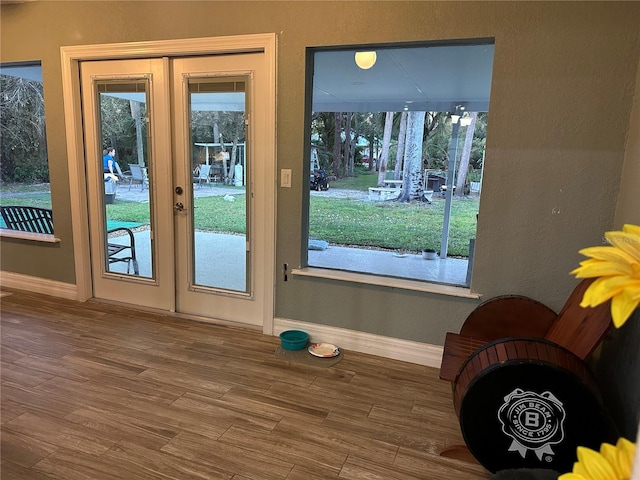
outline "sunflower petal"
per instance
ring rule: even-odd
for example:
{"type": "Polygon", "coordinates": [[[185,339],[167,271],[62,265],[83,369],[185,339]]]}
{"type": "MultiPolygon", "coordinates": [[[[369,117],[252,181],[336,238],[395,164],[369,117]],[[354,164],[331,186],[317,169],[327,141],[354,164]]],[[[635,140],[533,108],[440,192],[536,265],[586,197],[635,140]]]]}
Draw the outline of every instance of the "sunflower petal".
{"type": "Polygon", "coordinates": [[[609,261],[605,261],[590,259],[580,263],[581,266],[572,271],[571,274],[575,275],[578,278],[586,278],[606,276],[617,275],[631,275],[633,272],[631,266],[626,263],[609,261]]]}
{"type": "Polygon", "coordinates": [[[589,306],[594,307],[610,299],[619,294],[625,289],[636,285],[640,286],[640,282],[626,275],[612,276],[598,278],[591,283],[583,295],[583,300],[580,306],[589,306]]]}
{"type": "Polygon", "coordinates": [[[615,479],[615,472],[613,468],[602,455],[591,449],[584,447],[578,447],[577,451],[579,462],[585,469],[588,474],[590,479],[595,480],[608,480],[615,479]]]}
{"type": "Polygon", "coordinates": [[[616,478],[625,478],[622,474],[622,469],[618,457],[619,453],[617,447],[608,443],[602,443],[600,450],[600,454],[605,458],[615,471],[616,475],[615,479],[616,478]]]}
{"type": "Polygon", "coordinates": [[[621,478],[630,478],[631,474],[631,471],[635,455],[636,445],[630,441],[622,437],[620,437],[616,445],[618,458],[618,466],[621,472],[621,478]]]}
{"type": "Polygon", "coordinates": [[[640,304],[640,225],[625,224],[621,231],[610,231],[605,233],[606,239],[611,245],[585,248],[579,252],[589,258],[580,262],[578,267],[570,273],[578,278],[595,278],[586,290],[580,303],[580,307],[594,307],[611,299],[611,314],[614,325],[619,328],[625,323],[634,311],[640,304]]]}
{"type": "Polygon", "coordinates": [[[579,474],[575,473],[567,473],[560,476],[559,476],[557,480],[590,480],[579,474]]]}
{"type": "Polygon", "coordinates": [[[579,254],[601,260],[620,261],[627,263],[632,263],[636,261],[633,256],[630,255],[623,250],[619,248],[611,246],[599,246],[595,247],[590,247],[579,250],[579,254]]]}
{"type": "Polygon", "coordinates": [[[578,475],[585,479],[590,480],[591,478],[588,472],[583,464],[579,462],[575,462],[573,466],[573,473],[578,475]]]}
{"type": "Polygon", "coordinates": [[[616,328],[620,328],[628,319],[640,303],[640,297],[634,300],[632,292],[623,291],[622,293],[612,298],[611,307],[611,314],[613,322],[616,328]]]}
{"type": "Polygon", "coordinates": [[[623,232],[631,234],[640,237],[640,226],[636,225],[628,224],[624,224],[622,230],[623,232]]]}
{"type": "Polygon", "coordinates": [[[582,300],[580,304],[583,308],[586,307],[594,307],[602,303],[609,298],[604,298],[605,293],[602,286],[606,279],[619,278],[620,277],[599,277],[594,280],[585,291],[582,300]]]}
{"type": "Polygon", "coordinates": [[[632,256],[636,262],[640,262],[640,236],[620,231],[611,231],[605,233],[605,237],[611,244],[632,256]]]}

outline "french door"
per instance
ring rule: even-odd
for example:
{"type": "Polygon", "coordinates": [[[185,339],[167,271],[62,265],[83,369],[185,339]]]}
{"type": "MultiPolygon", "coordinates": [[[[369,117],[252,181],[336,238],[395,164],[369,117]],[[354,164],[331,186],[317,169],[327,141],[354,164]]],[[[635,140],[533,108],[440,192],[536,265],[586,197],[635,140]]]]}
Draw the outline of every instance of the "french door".
{"type": "Polygon", "coordinates": [[[258,326],[272,313],[265,310],[267,295],[272,295],[271,267],[262,260],[273,247],[272,228],[265,219],[273,218],[273,202],[268,201],[273,183],[274,158],[259,146],[268,144],[268,97],[264,54],[260,53],[177,58],[162,58],[82,62],[80,66],[85,140],[85,153],[93,297],[186,314],[192,316],[258,326]],[[113,176],[107,166],[109,157],[103,157],[113,148],[115,152],[115,171],[113,176]]]}

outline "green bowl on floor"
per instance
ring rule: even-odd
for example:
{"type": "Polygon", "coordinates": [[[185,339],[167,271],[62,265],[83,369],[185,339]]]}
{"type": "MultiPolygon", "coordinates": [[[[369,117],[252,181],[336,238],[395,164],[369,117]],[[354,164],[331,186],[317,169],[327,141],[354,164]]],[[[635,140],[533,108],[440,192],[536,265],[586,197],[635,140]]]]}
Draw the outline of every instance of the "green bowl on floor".
{"type": "Polygon", "coordinates": [[[284,350],[300,350],[305,348],[309,340],[309,336],[306,332],[295,330],[290,330],[284,331],[279,335],[281,341],[281,345],[284,350]]]}

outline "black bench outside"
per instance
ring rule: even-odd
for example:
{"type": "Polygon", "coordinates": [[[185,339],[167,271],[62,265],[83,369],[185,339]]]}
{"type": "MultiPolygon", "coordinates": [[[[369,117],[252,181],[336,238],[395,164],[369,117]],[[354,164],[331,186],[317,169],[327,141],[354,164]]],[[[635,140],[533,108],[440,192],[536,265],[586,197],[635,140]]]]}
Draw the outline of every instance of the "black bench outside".
{"type": "MultiPolygon", "coordinates": [[[[8,229],[34,233],[49,234],[54,234],[53,221],[53,215],[51,209],[29,206],[0,206],[0,213],[8,229]]],[[[107,231],[107,235],[121,232],[129,236],[129,245],[123,245],[116,243],[107,243],[108,255],[108,260],[109,264],[121,262],[127,262],[127,274],[131,264],[135,275],[139,275],[139,270],[135,252],[135,240],[132,230],[121,227],[113,229],[107,231]],[[128,251],[124,256],[118,255],[128,251]]]]}
{"type": "Polygon", "coordinates": [[[27,206],[0,206],[0,212],[6,225],[9,229],[35,233],[49,234],[53,234],[53,224],[52,211],[49,209],[27,206]]]}

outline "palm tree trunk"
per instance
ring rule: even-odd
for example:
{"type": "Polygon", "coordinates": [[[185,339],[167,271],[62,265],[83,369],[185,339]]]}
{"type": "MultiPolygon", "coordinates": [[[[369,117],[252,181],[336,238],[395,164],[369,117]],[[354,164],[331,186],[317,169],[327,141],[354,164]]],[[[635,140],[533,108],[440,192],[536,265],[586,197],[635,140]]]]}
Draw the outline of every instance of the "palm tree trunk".
{"type": "Polygon", "coordinates": [[[475,127],[478,113],[476,112],[470,112],[471,122],[467,128],[464,145],[458,169],[456,185],[456,191],[458,195],[463,195],[464,191],[463,189],[465,185],[469,166],[471,150],[472,146],[475,127]]]}
{"type": "Polygon", "coordinates": [[[334,140],[333,149],[333,160],[332,164],[333,170],[333,175],[340,176],[341,157],[341,142],[342,120],[342,112],[335,112],[334,140]]]}
{"type": "Polygon", "coordinates": [[[388,161],[389,149],[391,138],[392,129],[394,112],[386,112],[384,132],[383,135],[382,151],[381,152],[379,162],[379,166],[378,179],[377,186],[382,187],[386,176],[386,169],[388,161]]]}
{"type": "Polygon", "coordinates": [[[344,161],[343,168],[343,175],[348,175],[348,170],[347,165],[349,161],[350,157],[351,141],[351,125],[352,113],[347,111],[346,117],[345,134],[344,153],[343,157],[344,161]]]}
{"type": "Polygon", "coordinates": [[[140,114],[140,106],[139,102],[130,99],[130,106],[132,118],[134,119],[136,134],[137,160],[138,164],[143,167],[145,166],[143,148],[144,144],[142,136],[142,122],[140,114]]]}
{"type": "Polygon", "coordinates": [[[406,111],[403,111],[401,115],[398,138],[396,160],[394,172],[394,180],[400,180],[403,169],[403,160],[406,134],[407,120],[408,115],[406,111]]]}
{"type": "Polygon", "coordinates": [[[353,138],[351,142],[350,154],[347,169],[347,176],[353,177],[355,174],[355,169],[354,171],[356,148],[357,144],[360,133],[359,130],[359,118],[357,113],[353,115],[354,131],[353,138]]]}
{"type": "Polygon", "coordinates": [[[420,200],[425,192],[422,183],[422,151],[424,132],[424,122],[426,112],[412,112],[408,113],[407,129],[406,136],[406,144],[404,156],[403,181],[403,186],[398,201],[404,202],[408,202],[412,200],[420,200]]]}

